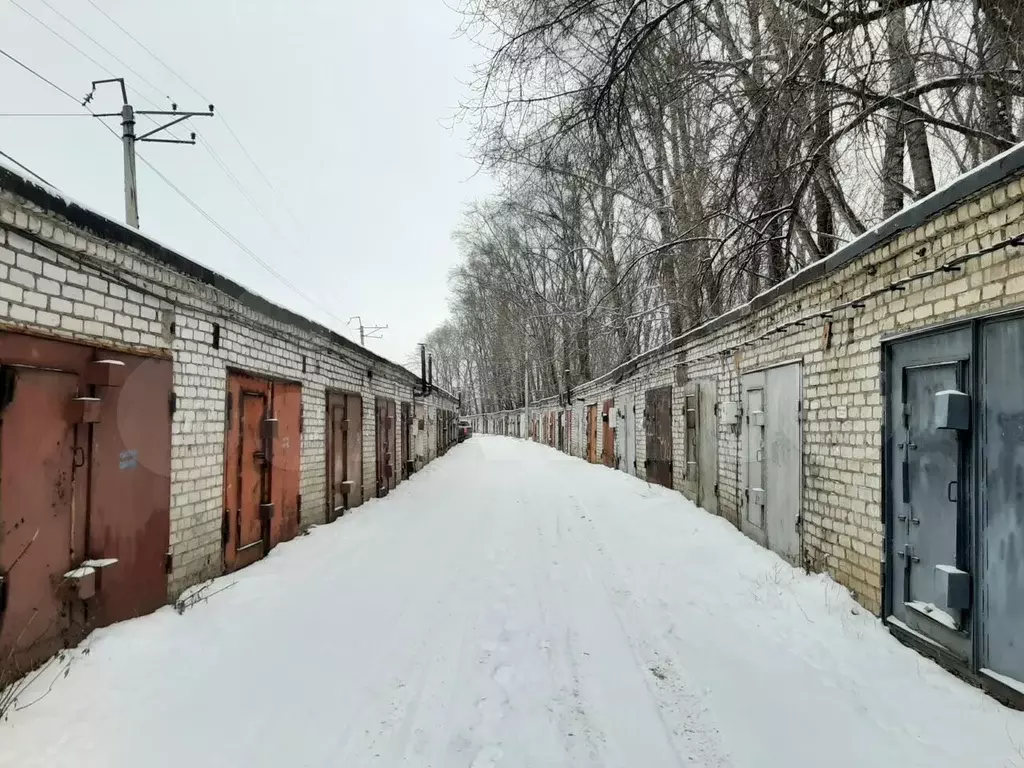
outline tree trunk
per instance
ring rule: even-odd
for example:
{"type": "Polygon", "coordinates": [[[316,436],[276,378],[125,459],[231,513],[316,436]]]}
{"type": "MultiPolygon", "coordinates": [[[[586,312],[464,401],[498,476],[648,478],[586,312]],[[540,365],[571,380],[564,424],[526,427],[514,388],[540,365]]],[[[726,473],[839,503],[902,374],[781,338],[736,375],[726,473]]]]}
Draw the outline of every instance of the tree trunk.
{"type": "MultiPolygon", "coordinates": [[[[895,75],[891,82],[895,85],[895,90],[908,90],[916,86],[916,74],[914,64],[914,56],[910,48],[907,32],[905,9],[899,8],[889,15],[887,25],[887,40],[891,66],[895,75]]],[[[903,130],[915,186],[915,193],[918,198],[923,197],[935,191],[935,182],[926,128],[921,120],[907,120],[901,115],[901,125],[903,130]]],[[[911,106],[919,108],[921,103],[920,98],[916,97],[908,102],[911,106]]]]}
{"type": "MultiPolygon", "coordinates": [[[[825,144],[832,132],[831,103],[824,81],[826,77],[826,70],[824,44],[820,43],[813,48],[810,64],[815,82],[813,103],[815,111],[813,140],[815,149],[825,144]]],[[[815,224],[819,258],[826,256],[836,249],[835,226],[835,214],[826,187],[817,180],[814,184],[815,224]]],[[[831,166],[831,150],[822,160],[820,170],[827,174],[831,166]]]]}
{"type": "MultiPolygon", "coordinates": [[[[1005,84],[988,78],[981,86],[981,98],[980,102],[983,130],[997,136],[1004,137],[1011,141],[1015,140],[1011,122],[1012,96],[1005,84]]],[[[998,72],[1004,72],[1012,67],[1007,43],[998,32],[987,15],[981,22],[979,32],[979,65],[981,69],[998,72]]],[[[981,160],[988,160],[1000,153],[1001,149],[991,141],[981,141],[981,160]]]]}

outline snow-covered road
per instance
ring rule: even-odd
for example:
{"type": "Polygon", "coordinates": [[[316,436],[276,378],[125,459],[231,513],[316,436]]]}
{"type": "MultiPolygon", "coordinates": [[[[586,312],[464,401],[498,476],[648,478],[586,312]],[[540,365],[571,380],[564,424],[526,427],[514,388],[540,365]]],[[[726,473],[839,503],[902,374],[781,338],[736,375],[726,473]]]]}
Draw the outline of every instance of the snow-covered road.
{"type": "MultiPolygon", "coordinates": [[[[52,692],[0,724],[0,766],[73,768],[346,768],[360,766],[511,767],[544,766],[808,768],[851,766],[1024,766],[1024,715],[1010,711],[900,645],[830,580],[799,573],[676,494],[542,447],[479,435],[430,466],[388,497],[274,551],[267,560],[215,583],[213,590],[233,585],[180,615],[171,609],[95,633],[52,692]]],[[[44,678],[22,697],[22,708],[48,688],[44,678]]]]}

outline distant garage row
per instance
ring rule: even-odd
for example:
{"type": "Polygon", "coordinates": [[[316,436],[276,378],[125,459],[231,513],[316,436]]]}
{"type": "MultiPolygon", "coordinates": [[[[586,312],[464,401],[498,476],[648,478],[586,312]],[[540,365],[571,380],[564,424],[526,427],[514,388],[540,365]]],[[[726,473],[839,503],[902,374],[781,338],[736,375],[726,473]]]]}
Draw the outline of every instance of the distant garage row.
{"type": "Polygon", "coordinates": [[[522,409],[475,416],[477,431],[524,434],[594,463],[602,463],[679,491],[791,563],[831,574],[865,606],[882,617],[894,635],[1009,702],[1024,706],[1024,390],[1024,147],[1017,147],[900,213],[872,231],[737,308],[596,379],[522,409]]]}

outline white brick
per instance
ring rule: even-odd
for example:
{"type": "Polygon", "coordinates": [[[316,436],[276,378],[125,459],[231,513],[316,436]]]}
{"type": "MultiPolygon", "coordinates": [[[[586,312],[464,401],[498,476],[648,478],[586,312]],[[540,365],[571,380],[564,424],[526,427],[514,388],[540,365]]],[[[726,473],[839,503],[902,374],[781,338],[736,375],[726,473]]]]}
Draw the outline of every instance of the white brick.
{"type": "Polygon", "coordinates": [[[8,284],[9,283],[0,283],[0,298],[8,300],[12,302],[18,303],[22,302],[24,294],[24,290],[20,287],[8,284]]]}
{"type": "Polygon", "coordinates": [[[101,293],[106,293],[108,290],[108,282],[100,278],[93,276],[88,276],[88,287],[92,290],[101,293]]]}
{"type": "Polygon", "coordinates": [[[83,329],[85,333],[95,336],[104,336],[104,327],[102,324],[92,320],[87,320],[83,322],[83,329]]]}
{"type": "Polygon", "coordinates": [[[114,313],[104,308],[96,308],[95,311],[94,317],[97,321],[109,324],[114,324],[114,313]]]}
{"type": "Polygon", "coordinates": [[[91,319],[95,317],[95,307],[89,304],[77,302],[73,306],[73,313],[77,316],[91,319]]]}
{"type": "Polygon", "coordinates": [[[27,288],[33,289],[35,286],[35,277],[31,274],[20,269],[10,268],[8,279],[12,282],[27,288]]]}
{"type": "Polygon", "coordinates": [[[20,253],[17,256],[17,267],[35,275],[41,275],[43,263],[38,258],[20,253]]]}
{"type": "Polygon", "coordinates": [[[63,297],[73,301],[84,301],[84,293],[82,289],[74,286],[64,285],[61,292],[63,297]]]}
{"type": "Polygon", "coordinates": [[[56,281],[62,284],[67,278],[67,269],[47,263],[43,263],[43,275],[46,277],[56,281]]]}
{"type": "Polygon", "coordinates": [[[92,290],[84,290],[84,301],[95,306],[104,306],[104,295],[92,290]]]}
{"type": "Polygon", "coordinates": [[[36,310],[19,305],[12,305],[10,311],[10,317],[15,320],[32,323],[35,322],[36,314],[36,310]]]}
{"type": "Polygon", "coordinates": [[[26,291],[24,294],[23,301],[26,305],[42,309],[46,309],[48,302],[48,297],[43,294],[30,291],[26,291]]]}
{"type": "Polygon", "coordinates": [[[41,292],[52,295],[57,296],[61,295],[61,286],[55,281],[45,278],[39,277],[36,282],[36,288],[41,292]]]}
{"type": "Polygon", "coordinates": [[[17,256],[14,251],[4,247],[0,247],[0,263],[3,263],[7,265],[15,265],[17,256]]]}
{"type": "MultiPolygon", "coordinates": [[[[32,253],[34,242],[14,232],[7,231],[7,244],[14,250],[30,253],[32,253]]],[[[19,220],[16,215],[16,226],[22,227],[26,227],[28,222],[27,216],[21,216],[19,220]]]]}
{"type": "Polygon", "coordinates": [[[40,310],[36,314],[36,322],[41,325],[49,327],[57,327],[60,323],[61,318],[58,314],[40,310]]]}
{"type": "Polygon", "coordinates": [[[50,297],[48,306],[50,310],[63,314],[71,314],[73,311],[73,304],[70,302],[64,299],[56,297],[50,297]]]}
{"type": "Polygon", "coordinates": [[[65,315],[60,318],[60,326],[64,329],[73,332],[79,333],[83,332],[83,321],[77,318],[65,315]]]}

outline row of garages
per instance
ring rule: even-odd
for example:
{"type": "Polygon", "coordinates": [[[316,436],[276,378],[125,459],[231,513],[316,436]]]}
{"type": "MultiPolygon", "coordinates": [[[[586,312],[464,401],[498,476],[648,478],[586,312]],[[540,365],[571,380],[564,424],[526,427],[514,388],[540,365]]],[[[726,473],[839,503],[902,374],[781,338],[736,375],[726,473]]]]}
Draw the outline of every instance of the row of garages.
{"type": "Polygon", "coordinates": [[[1024,191],[1024,148],[1005,156],[997,178],[983,172],[963,178],[951,190],[908,210],[824,263],[727,315],[572,392],[571,397],[535,403],[530,409],[475,416],[477,430],[529,437],[579,457],[679,491],[795,565],[828,572],[881,617],[894,635],[1010,703],[1024,704],[1024,381],[1024,191]]]}
{"type": "Polygon", "coordinates": [[[0,390],[0,688],[97,627],[153,612],[192,584],[251,565],[310,525],[329,523],[369,499],[382,496],[456,442],[457,400],[419,376],[260,298],[131,231],[3,171],[0,175],[0,210],[4,223],[0,230],[0,390]]]}

